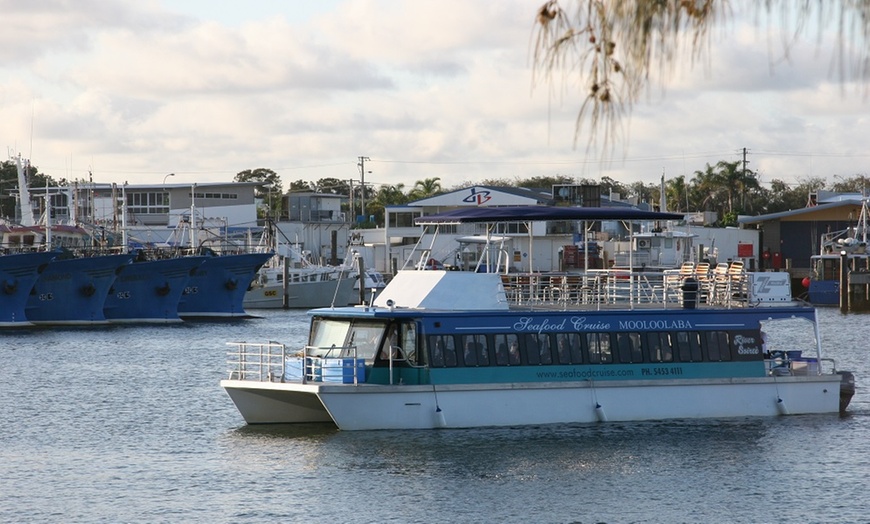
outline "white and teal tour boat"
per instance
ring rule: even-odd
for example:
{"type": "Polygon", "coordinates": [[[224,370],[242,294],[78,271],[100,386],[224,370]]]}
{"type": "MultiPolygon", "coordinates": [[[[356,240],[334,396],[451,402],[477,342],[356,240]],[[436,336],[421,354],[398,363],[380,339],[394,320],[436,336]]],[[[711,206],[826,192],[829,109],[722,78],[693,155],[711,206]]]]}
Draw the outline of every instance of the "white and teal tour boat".
{"type": "MultiPolygon", "coordinates": [[[[822,354],[815,308],[797,305],[760,305],[747,299],[746,283],[737,269],[706,281],[686,270],[677,275],[654,275],[623,270],[581,270],[575,273],[541,274],[507,272],[503,252],[496,247],[485,252],[479,267],[501,272],[401,270],[371,304],[311,310],[310,334],[304,348],[274,343],[231,343],[228,376],[221,383],[248,424],[326,422],[345,430],[455,428],[666,419],[769,416],[844,412],[854,392],[854,377],[822,354]]],[[[417,219],[426,226],[477,224],[483,236],[497,237],[497,224],[545,221],[651,220],[675,218],[670,214],[606,208],[556,208],[537,206],[463,209],[417,219]]],[[[423,249],[422,261],[431,255],[423,249]]]]}

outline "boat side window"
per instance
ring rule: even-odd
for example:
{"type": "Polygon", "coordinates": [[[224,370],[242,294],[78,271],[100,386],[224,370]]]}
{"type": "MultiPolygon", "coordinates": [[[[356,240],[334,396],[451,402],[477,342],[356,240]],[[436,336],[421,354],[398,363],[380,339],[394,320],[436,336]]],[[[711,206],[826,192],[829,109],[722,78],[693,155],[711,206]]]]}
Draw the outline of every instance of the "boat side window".
{"type": "Polygon", "coordinates": [[[611,350],[610,337],[609,333],[586,333],[586,340],[589,363],[612,363],[613,360],[611,350]]]}
{"type": "Polygon", "coordinates": [[[676,341],[679,361],[684,362],[699,362],[703,360],[701,348],[700,335],[698,332],[688,332],[682,331],[676,333],[676,341]]]}
{"type": "Polygon", "coordinates": [[[526,333],[523,341],[525,346],[526,360],[531,365],[552,364],[552,359],[551,346],[549,340],[549,334],[526,333]]]}
{"type": "Polygon", "coordinates": [[[729,335],[726,331],[710,331],[706,332],[705,339],[707,347],[707,355],[709,361],[731,361],[729,335]]]}
{"type": "Polygon", "coordinates": [[[559,364],[569,364],[573,363],[578,364],[583,362],[582,353],[579,334],[575,333],[561,333],[557,335],[557,358],[559,364]]]}
{"type": "Polygon", "coordinates": [[[423,364],[419,361],[421,357],[416,352],[417,336],[416,324],[413,322],[403,322],[401,326],[401,347],[405,358],[410,362],[414,364],[423,364]]]}
{"type": "Polygon", "coordinates": [[[649,362],[673,362],[673,351],[670,333],[666,332],[651,332],[647,334],[647,345],[649,362]]]}
{"type": "Polygon", "coordinates": [[[550,334],[543,334],[539,335],[539,339],[540,359],[541,364],[549,365],[553,363],[552,349],[551,338],[550,334]]]}
{"type": "Polygon", "coordinates": [[[518,340],[518,336],[514,334],[499,334],[494,336],[494,346],[496,354],[496,365],[503,366],[520,365],[520,357],[518,340]]]}
{"type": "Polygon", "coordinates": [[[489,366],[489,355],[487,341],[485,335],[461,335],[463,351],[463,359],[465,366],[489,366]]]}
{"type": "Polygon", "coordinates": [[[431,367],[456,367],[457,363],[455,340],[453,336],[449,335],[429,336],[429,345],[432,352],[430,361],[431,367]]]}
{"type": "Polygon", "coordinates": [[[617,343],[616,349],[621,363],[638,363],[643,362],[643,353],[641,341],[641,334],[637,332],[631,332],[627,333],[616,333],[617,343]]]}
{"type": "Polygon", "coordinates": [[[477,335],[477,342],[479,346],[478,364],[482,366],[486,366],[490,365],[491,358],[489,352],[489,346],[487,337],[484,335],[477,335]]]}
{"type": "Polygon", "coordinates": [[[444,344],[442,337],[437,336],[429,337],[428,348],[430,349],[428,362],[429,362],[430,367],[445,367],[444,344]]]}
{"type": "Polygon", "coordinates": [[[436,341],[436,346],[439,341],[444,350],[444,367],[453,368],[457,367],[458,361],[456,354],[456,338],[452,335],[443,335],[434,337],[436,341]]]}

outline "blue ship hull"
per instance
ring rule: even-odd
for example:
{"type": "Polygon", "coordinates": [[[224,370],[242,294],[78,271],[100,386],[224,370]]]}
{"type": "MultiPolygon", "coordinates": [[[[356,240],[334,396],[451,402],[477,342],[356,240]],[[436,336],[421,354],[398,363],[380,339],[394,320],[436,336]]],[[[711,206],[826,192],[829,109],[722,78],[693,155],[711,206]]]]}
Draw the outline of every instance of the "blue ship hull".
{"type": "Polygon", "coordinates": [[[40,274],[51,260],[57,256],[57,252],[34,252],[0,256],[0,326],[17,326],[29,324],[26,317],[25,308],[32,289],[40,274]]]}
{"type": "Polygon", "coordinates": [[[207,257],[195,256],[136,262],[123,266],[109,291],[103,310],[106,318],[113,323],[148,322],[181,322],[178,312],[178,305],[185,287],[194,269],[201,265],[207,257]]]}
{"type": "Polygon", "coordinates": [[[72,325],[103,324],[108,323],[103,311],[108,292],[121,267],[130,263],[134,255],[126,254],[67,259],[56,259],[49,263],[36,282],[27,301],[26,316],[31,323],[44,325],[72,325]]]}
{"type": "Polygon", "coordinates": [[[199,267],[194,270],[182,294],[178,309],[179,314],[182,318],[199,317],[242,317],[247,316],[243,306],[244,296],[257,271],[272,257],[273,253],[249,253],[208,257],[199,267]]]}
{"type": "Polygon", "coordinates": [[[811,280],[807,292],[809,302],[815,306],[837,306],[840,302],[840,286],[838,280],[811,280]]]}

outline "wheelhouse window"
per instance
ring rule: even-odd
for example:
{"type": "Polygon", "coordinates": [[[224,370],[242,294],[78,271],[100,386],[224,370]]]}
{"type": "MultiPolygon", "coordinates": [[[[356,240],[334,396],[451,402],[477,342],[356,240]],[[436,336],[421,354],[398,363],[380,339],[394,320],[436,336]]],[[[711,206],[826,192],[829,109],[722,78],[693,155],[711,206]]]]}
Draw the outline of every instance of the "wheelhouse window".
{"type": "Polygon", "coordinates": [[[353,319],[336,319],[316,317],[312,321],[312,327],[308,351],[310,355],[322,357],[350,357],[356,355],[357,358],[374,359],[387,327],[385,322],[353,319]]]}
{"type": "Polygon", "coordinates": [[[383,342],[380,346],[380,351],[379,355],[381,360],[405,360],[413,364],[417,364],[416,339],[416,325],[412,322],[398,322],[390,324],[385,338],[383,342]]]}

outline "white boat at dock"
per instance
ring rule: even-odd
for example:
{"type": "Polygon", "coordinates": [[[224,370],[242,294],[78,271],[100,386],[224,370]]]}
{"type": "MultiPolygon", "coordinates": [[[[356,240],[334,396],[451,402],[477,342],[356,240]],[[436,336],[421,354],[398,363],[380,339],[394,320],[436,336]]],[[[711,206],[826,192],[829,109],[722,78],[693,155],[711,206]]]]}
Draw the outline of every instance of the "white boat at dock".
{"type": "Polygon", "coordinates": [[[245,309],[305,309],[338,305],[344,306],[354,302],[354,288],[357,282],[357,275],[351,267],[318,264],[310,260],[310,253],[287,246],[279,246],[276,254],[260,269],[248,288],[243,301],[245,309]]]}
{"type": "MultiPolygon", "coordinates": [[[[312,310],[310,336],[301,348],[275,343],[231,343],[227,378],[220,382],[248,424],[328,422],[343,430],[452,428],[671,419],[790,415],[845,412],[854,391],[854,377],[824,355],[814,308],[789,304],[761,306],[750,298],[749,281],[739,267],[728,265],[707,284],[697,272],[676,275],[613,269],[558,275],[432,270],[401,270],[370,305],[312,310]],[[802,327],[806,337],[794,337],[802,327]]],[[[526,206],[462,209],[418,219],[419,225],[483,224],[488,234],[491,224],[534,221],[665,220],[674,218],[672,214],[620,209],[526,206]]],[[[477,264],[493,271],[507,265],[495,258],[477,264]]],[[[419,261],[409,265],[424,266],[430,254],[424,250],[419,261]]]]}

